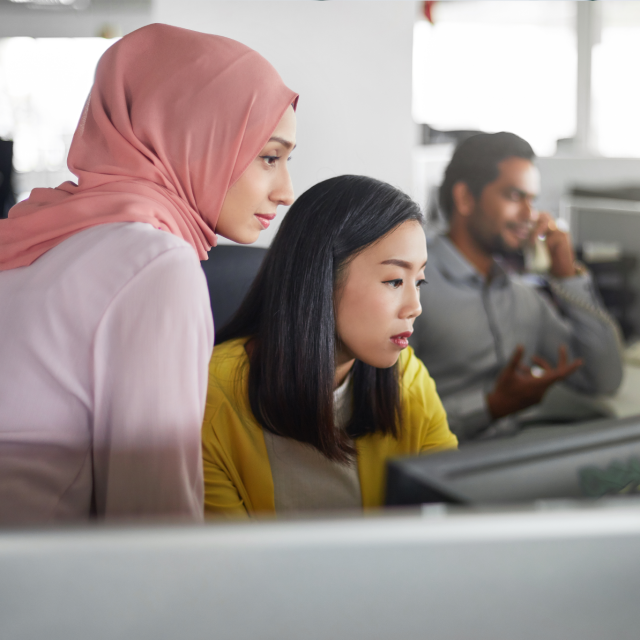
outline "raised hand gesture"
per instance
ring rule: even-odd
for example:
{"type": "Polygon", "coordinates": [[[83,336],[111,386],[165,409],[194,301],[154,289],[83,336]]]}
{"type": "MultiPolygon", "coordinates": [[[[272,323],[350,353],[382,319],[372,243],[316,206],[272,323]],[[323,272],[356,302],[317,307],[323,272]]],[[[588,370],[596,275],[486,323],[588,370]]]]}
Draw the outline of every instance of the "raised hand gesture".
{"type": "Polygon", "coordinates": [[[533,370],[523,364],[524,347],[520,345],[515,349],[509,362],[498,377],[494,390],[486,396],[490,414],[495,419],[517,412],[540,402],[548,388],[555,383],[566,378],[576,371],[583,363],[582,359],[577,359],[572,362],[568,362],[566,346],[560,346],[558,353],[558,363],[555,368],[542,358],[538,356],[533,356],[532,361],[538,368],[533,370]]]}

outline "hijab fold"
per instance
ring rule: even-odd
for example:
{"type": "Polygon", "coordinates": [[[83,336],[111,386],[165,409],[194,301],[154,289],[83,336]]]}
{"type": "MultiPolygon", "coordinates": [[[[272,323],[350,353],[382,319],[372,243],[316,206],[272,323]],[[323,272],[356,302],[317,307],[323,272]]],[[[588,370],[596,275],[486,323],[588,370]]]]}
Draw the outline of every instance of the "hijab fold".
{"type": "Polygon", "coordinates": [[[235,40],[155,23],[129,34],[108,49],[98,63],[95,80],[72,141],[67,164],[79,183],[66,182],[54,189],[34,189],[28,199],[11,208],[7,220],[0,220],[0,271],[25,266],[75,233],[96,225],[117,222],[145,222],[184,239],[193,246],[201,261],[216,242],[215,227],[228,188],[234,184],[265,145],[289,105],[296,105],[297,95],[285,86],[275,69],[261,55],[235,40]]]}

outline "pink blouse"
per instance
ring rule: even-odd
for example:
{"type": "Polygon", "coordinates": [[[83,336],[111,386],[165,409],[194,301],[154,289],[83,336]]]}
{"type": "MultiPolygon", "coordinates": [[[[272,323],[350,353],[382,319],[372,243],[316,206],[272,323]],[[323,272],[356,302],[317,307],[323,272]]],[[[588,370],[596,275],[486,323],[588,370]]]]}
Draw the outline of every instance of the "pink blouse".
{"type": "Polygon", "coordinates": [[[142,222],[96,225],[72,236],[27,266],[0,272],[0,523],[61,521],[88,518],[93,503],[98,515],[106,518],[159,515],[201,519],[204,510],[200,434],[206,393],[208,364],[213,346],[213,327],[207,285],[195,251],[185,241],[142,222]]]}

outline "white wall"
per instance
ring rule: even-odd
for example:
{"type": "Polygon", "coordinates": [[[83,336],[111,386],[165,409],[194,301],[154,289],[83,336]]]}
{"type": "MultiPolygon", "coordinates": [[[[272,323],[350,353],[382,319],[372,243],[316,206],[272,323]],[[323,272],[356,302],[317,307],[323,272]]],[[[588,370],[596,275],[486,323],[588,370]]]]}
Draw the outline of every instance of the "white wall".
{"type": "Polygon", "coordinates": [[[550,157],[537,159],[537,164],[541,172],[542,184],[542,196],[540,200],[540,206],[557,213],[559,200],[564,195],[574,186],[589,187],[597,188],[640,184],[640,158],[605,158],[597,157],[575,158],[550,157]]]}
{"type": "Polygon", "coordinates": [[[13,5],[8,3],[0,5],[0,37],[92,37],[100,35],[105,27],[114,27],[119,35],[124,35],[151,22],[151,5],[143,2],[119,2],[92,4],[84,11],[69,10],[32,9],[20,4],[13,5]]]}
{"type": "MultiPolygon", "coordinates": [[[[273,64],[289,87],[300,93],[298,112],[298,146],[290,166],[295,188],[298,194],[319,181],[337,175],[348,173],[365,174],[387,181],[409,192],[412,188],[411,154],[417,135],[411,116],[412,33],[416,10],[416,2],[379,1],[375,2],[296,2],[277,0],[262,1],[156,0],[154,4],[154,21],[231,37],[257,50],[273,64]]],[[[266,247],[276,230],[273,224],[267,232],[263,232],[259,243],[266,247]]]]}

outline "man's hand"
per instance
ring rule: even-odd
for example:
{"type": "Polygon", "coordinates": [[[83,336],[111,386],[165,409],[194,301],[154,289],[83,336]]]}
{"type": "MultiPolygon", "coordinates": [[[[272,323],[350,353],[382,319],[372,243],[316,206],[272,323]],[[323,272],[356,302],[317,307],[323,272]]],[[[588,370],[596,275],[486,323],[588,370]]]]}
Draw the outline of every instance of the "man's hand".
{"type": "Polygon", "coordinates": [[[558,354],[558,366],[554,368],[542,358],[536,356],[532,357],[532,361],[539,369],[534,373],[521,362],[524,352],[524,347],[520,345],[515,350],[508,364],[499,375],[494,389],[487,397],[488,409],[494,420],[524,409],[540,402],[547,389],[556,382],[565,379],[578,369],[584,362],[580,359],[575,360],[571,363],[567,362],[567,350],[565,346],[560,346],[558,354]]]}
{"type": "Polygon", "coordinates": [[[569,234],[559,229],[551,215],[544,212],[540,212],[532,232],[533,240],[537,236],[545,238],[545,243],[550,255],[551,263],[550,273],[555,277],[560,278],[572,277],[576,275],[575,262],[575,256],[569,234]]]}

